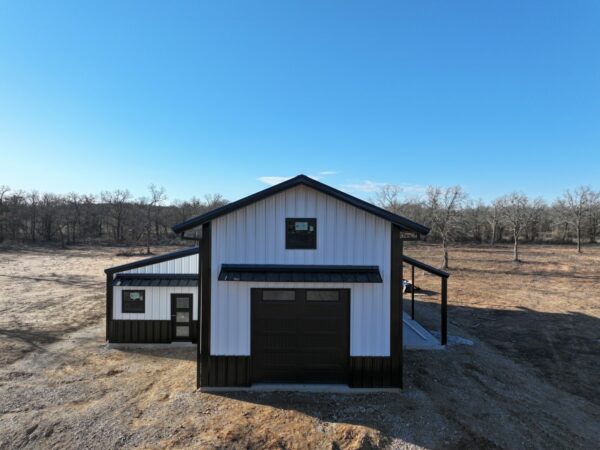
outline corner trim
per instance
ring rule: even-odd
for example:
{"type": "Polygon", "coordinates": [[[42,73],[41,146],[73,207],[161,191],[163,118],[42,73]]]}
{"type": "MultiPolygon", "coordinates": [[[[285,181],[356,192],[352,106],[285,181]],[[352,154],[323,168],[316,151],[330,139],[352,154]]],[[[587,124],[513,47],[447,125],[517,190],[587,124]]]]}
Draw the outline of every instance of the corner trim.
{"type": "Polygon", "coordinates": [[[211,222],[207,222],[202,225],[202,238],[199,244],[200,248],[199,267],[199,281],[198,285],[199,313],[198,353],[197,358],[197,387],[208,386],[209,380],[210,337],[211,331],[211,261],[212,257],[211,246],[211,222]]]}
{"type": "Polygon", "coordinates": [[[403,384],[403,303],[402,291],[403,265],[403,241],[401,237],[401,229],[394,225],[391,226],[391,278],[390,283],[391,287],[390,296],[390,350],[392,375],[391,386],[402,388],[403,384]]]}
{"type": "Polygon", "coordinates": [[[107,273],[106,276],[106,333],[105,331],[106,342],[111,340],[112,319],[113,311],[113,291],[112,280],[113,276],[112,273],[107,273]]]}

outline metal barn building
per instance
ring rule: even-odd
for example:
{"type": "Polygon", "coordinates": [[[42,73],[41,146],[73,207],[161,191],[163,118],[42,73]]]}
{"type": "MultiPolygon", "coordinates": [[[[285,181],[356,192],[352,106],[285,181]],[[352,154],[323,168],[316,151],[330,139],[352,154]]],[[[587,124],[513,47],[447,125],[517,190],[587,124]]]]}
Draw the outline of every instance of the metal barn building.
{"type": "Polygon", "coordinates": [[[441,345],[446,341],[446,273],[403,255],[403,241],[428,234],[428,228],[302,175],[292,179],[174,226],[173,230],[184,239],[196,240],[198,246],[107,269],[107,339],[109,343],[166,343],[184,341],[198,342],[198,369],[197,384],[199,388],[245,386],[261,383],[330,383],[361,387],[402,387],[402,356],[404,347],[418,348],[439,345],[429,333],[403,311],[403,264],[415,266],[442,278],[442,306],[441,345]]]}

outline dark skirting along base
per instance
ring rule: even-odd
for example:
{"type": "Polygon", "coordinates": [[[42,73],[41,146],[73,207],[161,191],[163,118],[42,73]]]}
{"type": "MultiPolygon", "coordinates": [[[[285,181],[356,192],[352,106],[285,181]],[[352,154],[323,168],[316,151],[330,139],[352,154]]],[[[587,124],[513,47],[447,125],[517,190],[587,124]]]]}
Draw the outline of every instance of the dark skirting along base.
{"type": "Polygon", "coordinates": [[[398,375],[394,376],[392,372],[392,364],[391,357],[350,357],[350,369],[349,386],[355,388],[394,388],[402,386],[394,385],[393,380],[398,380],[398,375]]]}
{"type": "MultiPolygon", "coordinates": [[[[108,341],[112,343],[172,343],[172,323],[168,320],[111,320],[109,328],[109,334],[108,341]]],[[[192,334],[191,339],[192,342],[197,342],[197,320],[193,324],[190,328],[192,334]]]]}
{"type": "Polygon", "coordinates": [[[201,356],[201,360],[198,383],[198,387],[241,387],[250,386],[251,382],[251,358],[248,356],[212,356],[201,356]]]}
{"type": "MultiPolygon", "coordinates": [[[[211,356],[201,357],[201,376],[198,382],[198,387],[243,387],[252,385],[251,356],[211,356]]],[[[351,357],[348,374],[348,385],[353,388],[397,388],[401,386],[394,385],[392,380],[398,380],[398,376],[392,373],[391,357],[351,357]]]]}

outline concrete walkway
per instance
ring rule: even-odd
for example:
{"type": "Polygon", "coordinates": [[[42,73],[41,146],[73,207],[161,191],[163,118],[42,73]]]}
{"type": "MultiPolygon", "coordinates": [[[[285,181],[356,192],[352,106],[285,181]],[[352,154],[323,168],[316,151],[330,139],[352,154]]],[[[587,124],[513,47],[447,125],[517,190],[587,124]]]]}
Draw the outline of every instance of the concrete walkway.
{"type": "Polygon", "coordinates": [[[440,345],[440,341],[415,320],[411,319],[410,315],[405,312],[403,314],[403,341],[405,349],[432,350],[437,350],[445,348],[440,345]]]}

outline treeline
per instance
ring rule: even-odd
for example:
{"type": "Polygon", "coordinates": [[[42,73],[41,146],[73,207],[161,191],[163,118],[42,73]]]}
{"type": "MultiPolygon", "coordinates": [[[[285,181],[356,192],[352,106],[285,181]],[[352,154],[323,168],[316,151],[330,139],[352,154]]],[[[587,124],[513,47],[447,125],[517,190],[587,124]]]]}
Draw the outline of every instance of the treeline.
{"type": "Polygon", "coordinates": [[[147,196],[136,198],[127,190],[104,191],[99,195],[90,195],[73,193],[62,195],[32,191],[13,191],[7,186],[0,186],[0,242],[5,241],[27,243],[60,243],[63,247],[69,244],[82,243],[101,243],[134,246],[144,246],[150,254],[150,245],[169,242],[175,238],[171,230],[171,225],[228,203],[220,194],[208,195],[202,199],[194,198],[187,201],[177,201],[167,204],[167,196],[164,188],[151,185],[147,196]]]}
{"type": "MultiPolygon", "coordinates": [[[[418,197],[406,198],[401,187],[389,185],[382,188],[373,201],[380,206],[432,228],[432,233],[425,239],[442,243],[444,250],[443,268],[448,266],[448,245],[452,242],[465,242],[494,244],[498,242],[512,242],[514,246],[514,259],[519,260],[518,247],[520,242],[574,243],[577,251],[581,251],[582,244],[586,242],[595,243],[600,231],[600,193],[586,186],[567,191],[551,204],[538,199],[531,199],[521,193],[508,194],[488,203],[470,200],[460,185],[445,188],[432,186],[418,197]]],[[[99,195],[74,194],[60,195],[35,191],[28,192],[11,190],[8,186],[0,186],[0,242],[6,241],[27,243],[54,242],[64,246],[76,243],[103,243],[145,247],[149,253],[151,245],[173,241],[172,225],[227,203],[223,196],[216,194],[184,201],[169,202],[164,188],[151,185],[146,196],[136,198],[127,190],[104,191],[99,195]]]]}
{"type": "Polygon", "coordinates": [[[487,204],[480,200],[472,201],[460,186],[455,186],[443,188],[431,186],[420,196],[408,200],[403,197],[402,187],[390,185],[384,187],[378,192],[374,201],[380,206],[431,227],[432,231],[427,239],[441,242],[444,250],[444,259],[441,267],[448,268],[448,245],[452,242],[469,242],[494,244],[500,242],[511,242],[513,246],[513,261],[519,261],[519,243],[570,243],[574,245],[577,252],[581,252],[583,242],[596,243],[600,225],[600,193],[587,186],[565,191],[561,197],[549,204],[541,199],[532,199],[523,193],[517,192],[502,196],[487,204]]]}

